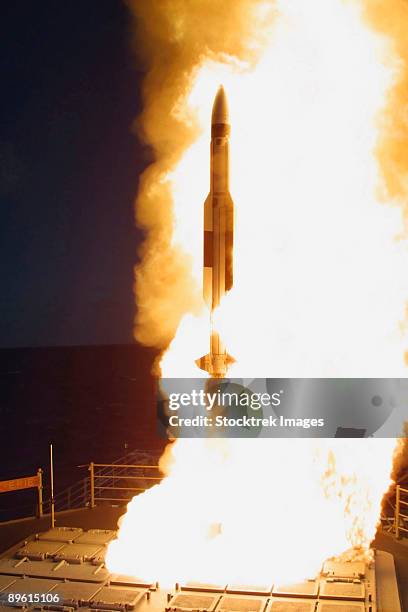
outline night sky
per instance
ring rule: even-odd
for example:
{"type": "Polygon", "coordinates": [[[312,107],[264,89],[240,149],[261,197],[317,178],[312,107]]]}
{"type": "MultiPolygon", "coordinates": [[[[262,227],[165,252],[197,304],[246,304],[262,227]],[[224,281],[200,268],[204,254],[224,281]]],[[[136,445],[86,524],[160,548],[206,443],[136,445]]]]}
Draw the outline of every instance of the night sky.
{"type": "Polygon", "coordinates": [[[2,4],[1,12],[2,51],[0,58],[2,80],[0,146],[0,233],[1,297],[0,346],[26,346],[116,344],[132,342],[132,329],[134,314],[133,271],[141,236],[134,223],[133,205],[140,173],[147,162],[148,153],[138,142],[133,129],[134,120],[140,110],[140,87],[142,73],[131,51],[131,21],[125,5],[119,0],[90,0],[86,2],[67,2],[16,0],[2,4]]]}

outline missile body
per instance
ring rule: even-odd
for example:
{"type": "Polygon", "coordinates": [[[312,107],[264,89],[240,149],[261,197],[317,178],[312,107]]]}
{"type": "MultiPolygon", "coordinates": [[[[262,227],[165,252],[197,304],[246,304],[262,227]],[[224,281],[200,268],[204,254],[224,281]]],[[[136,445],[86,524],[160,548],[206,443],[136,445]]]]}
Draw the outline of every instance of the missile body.
{"type": "Polygon", "coordinates": [[[196,362],[199,367],[207,372],[214,378],[224,377],[228,368],[228,364],[234,361],[227,353],[219,334],[213,327],[213,312],[219,305],[224,295],[231,289],[233,282],[233,236],[234,206],[229,190],[229,140],[230,128],[226,96],[222,85],[218,91],[214,101],[212,112],[210,157],[210,192],[204,204],[204,251],[203,274],[203,296],[211,311],[210,352],[196,362]]]}

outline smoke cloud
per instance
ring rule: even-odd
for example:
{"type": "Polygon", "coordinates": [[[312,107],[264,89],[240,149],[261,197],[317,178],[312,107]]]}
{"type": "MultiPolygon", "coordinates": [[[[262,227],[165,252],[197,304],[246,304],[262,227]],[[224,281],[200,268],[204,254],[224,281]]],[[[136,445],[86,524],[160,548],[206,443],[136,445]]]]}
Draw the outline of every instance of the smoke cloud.
{"type": "MultiPolygon", "coordinates": [[[[285,5],[297,4],[289,0],[198,0],[194,2],[183,0],[154,0],[147,2],[127,0],[134,22],[134,46],[146,70],[143,92],[144,109],[137,122],[139,137],[152,148],[155,160],[142,175],[136,202],[136,222],[147,234],[140,251],[141,263],[136,267],[135,290],[137,306],[134,335],[139,342],[164,350],[174,336],[183,315],[188,312],[197,314],[202,305],[201,286],[192,271],[193,263],[191,253],[174,240],[175,214],[172,190],[168,177],[199,133],[197,117],[185,105],[195,75],[206,62],[229,63],[240,62],[249,66],[255,65],[262,55],[267,38],[273,35],[274,19],[285,5]]],[[[381,175],[378,179],[379,199],[402,209],[407,233],[408,227],[408,41],[405,35],[408,18],[408,7],[403,0],[390,0],[385,4],[380,0],[355,0],[350,3],[358,6],[370,28],[389,42],[383,47],[389,51],[379,60],[392,66],[394,81],[387,94],[386,107],[379,113],[376,153],[381,175]]],[[[400,317],[401,333],[407,333],[408,308],[400,317]]],[[[201,215],[201,203],[192,198],[191,205],[201,215]]],[[[408,352],[405,357],[408,364],[408,352]]]]}
{"type": "MultiPolygon", "coordinates": [[[[256,62],[272,15],[272,4],[250,0],[203,0],[192,2],[184,0],[154,0],[146,2],[130,0],[128,6],[134,18],[134,47],[148,71],[143,86],[144,109],[137,123],[140,138],[152,147],[156,159],[142,175],[136,203],[136,223],[146,231],[146,239],[140,251],[141,263],[136,269],[135,293],[138,309],[134,333],[139,342],[162,349],[166,347],[174,335],[183,313],[197,311],[201,304],[201,288],[192,278],[190,257],[172,241],[174,219],[172,205],[172,195],[166,177],[178,162],[183,152],[196,138],[198,127],[193,116],[183,121],[176,112],[180,102],[188,93],[193,74],[205,60],[211,58],[218,61],[227,61],[232,57],[248,64],[256,62]]],[[[202,202],[190,202],[200,215],[202,202]]]]}
{"type": "MultiPolygon", "coordinates": [[[[389,0],[386,5],[379,0],[365,1],[365,13],[368,21],[373,28],[389,37],[392,41],[396,55],[400,58],[399,69],[399,76],[393,88],[389,93],[388,104],[381,117],[381,137],[377,149],[377,153],[383,177],[383,191],[381,195],[383,200],[392,199],[396,205],[401,206],[403,210],[405,229],[405,237],[408,233],[408,39],[406,35],[408,22],[408,4],[402,0],[389,0]]],[[[408,328],[408,306],[407,304],[404,329],[408,328]]],[[[405,351],[405,362],[408,366],[408,351],[405,351]]]]}
{"type": "Polygon", "coordinates": [[[387,36],[392,42],[395,54],[399,57],[398,75],[394,87],[389,91],[388,104],[381,117],[381,138],[378,145],[377,152],[384,180],[383,199],[393,199],[395,203],[403,207],[406,231],[408,228],[408,62],[408,40],[407,36],[408,16],[408,4],[403,0],[390,0],[384,3],[379,0],[366,0],[364,4],[367,21],[375,30],[387,36]]]}
{"type": "MultiPolygon", "coordinates": [[[[405,339],[396,331],[408,293],[406,245],[391,240],[402,227],[399,211],[378,204],[374,185],[380,183],[377,163],[372,153],[375,146],[382,173],[382,200],[401,206],[407,220],[408,121],[406,113],[408,43],[404,39],[408,9],[398,0],[309,0],[147,0],[128,2],[135,21],[135,42],[148,72],[143,86],[144,110],[138,122],[140,136],[154,151],[155,161],[143,174],[136,203],[136,221],[147,232],[136,274],[137,317],[134,336],[141,342],[164,350],[177,331],[177,359],[169,348],[176,376],[183,375],[185,362],[191,366],[201,353],[191,339],[196,323],[178,325],[184,314],[201,308],[201,286],[196,275],[198,228],[174,221],[189,207],[201,215],[203,149],[182,157],[199,134],[199,121],[185,103],[195,76],[207,61],[257,66],[247,79],[228,83],[231,100],[235,163],[234,198],[237,214],[236,241],[239,276],[226,300],[227,321],[219,321],[229,350],[246,376],[402,376],[405,339]],[[170,176],[183,157],[183,207],[173,196],[170,176]],[[263,54],[271,35],[275,46],[263,54]],[[361,11],[370,27],[361,26],[361,11]],[[391,64],[391,70],[383,69],[380,61],[391,64]]],[[[278,524],[270,511],[282,509],[273,502],[276,489],[288,497],[294,481],[305,487],[303,498],[310,504],[302,514],[305,526],[297,531],[292,550],[299,550],[298,533],[306,538],[303,550],[313,550],[318,562],[349,545],[367,544],[375,531],[381,497],[390,482],[393,440],[318,442],[325,482],[311,478],[314,467],[309,444],[262,445],[239,440],[232,441],[224,472],[210,459],[205,445],[179,440],[173,448],[174,464],[170,478],[131,503],[116,545],[116,572],[137,571],[133,544],[137,540],[144,570],[148,567],[150,550],[152,571],[158,571],[158,559],[145,520],[154,520],[157,543],[169,530],[162,510],[176,503],[177,533],[186,535],[185,548],[178,542],[179,560],[186,561],[194,579],[214,580],[205,573],[221,560],[221,576],[235,559],[246,580],[262,580],[262,571],[280,573],[284,551],[290,551],[287,534],[271,529],[267,564],[259,556],[259,541],[264,542],[264,525],[278,524]],[[225,558],[214,548],[208,557],[197,553],[197,525],[226,525],[225,558]],[[225,504],[199,504],[200,516],[189,512],[191,498],[203,499],[225,499],[225,504]],[[265,498],[257,506],[258,540],[252,522],[245,523],[261,490],[265,498]],[[315,503],[321,498],[322,485],[330,494],[332,514],[315,503]],[[237,542],[249,561],[245,568],[234,548],[237,542]],[[275,490],[262,486],[273,470],[275,490]],[[316,551],[317,533],[330,550],[316,551]],[[240,486],[242,482],[253,488],[243,500],[240,486]],[[351,527],[364,539],[345,538],[351,527]],[[341,540],[335,543],[334,529],[341,540]],[[359,524],[368,517],[368,526],[359,524]]],[[[162,557],[163,573],[170,568],[180,577],[184,569],[162,557]]],[[[298,555],[295,560],[306,563],[298,574],[310,576],[310,560],[298,555]]],[[[294,555],[286,556],[292,573],[294,555]]],[[[215,547],[224,540],[214,538],[215,547]]]]}

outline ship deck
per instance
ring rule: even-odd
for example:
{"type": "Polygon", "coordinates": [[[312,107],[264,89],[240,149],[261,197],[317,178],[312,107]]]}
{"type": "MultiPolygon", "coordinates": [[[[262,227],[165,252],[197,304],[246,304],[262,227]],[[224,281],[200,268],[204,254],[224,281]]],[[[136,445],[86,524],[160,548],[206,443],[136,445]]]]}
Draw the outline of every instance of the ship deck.
{"type": "MultiPolygon", "coordinates": [[[[7,607],[7,593],[41,593],[50,600],[37,602],[36,609],[57,609],[66,612],[79,608],[84,612],[99,610],[117,610],[121,612],[135,609],[139,612],[311,612],[400,612],[393,555],[377,549],[374,563],[369,566],[360,563],[334,564],[326,563],[318,579],[294,585],[279,586],[275,585],[250,586],[184,584],[176,585],[172,591],[160,589],[159,585],[130,577],[110,574],[104,565],[104,555],[107,543],[116,535],[114,529],[123,508],[100,507],[93,509],[67,512],[57,516],[57,523],[65,525],[51,530],[49,517],[0,524],[0,540],[3,553],[0,557],[0,601],[7,607]]],[[[389,538],[384,539],[382,548],[393,548],[400,584],[406,589],[406,568],[401,574],[401,567],[408,562],[408,547],[389,538]]]]}

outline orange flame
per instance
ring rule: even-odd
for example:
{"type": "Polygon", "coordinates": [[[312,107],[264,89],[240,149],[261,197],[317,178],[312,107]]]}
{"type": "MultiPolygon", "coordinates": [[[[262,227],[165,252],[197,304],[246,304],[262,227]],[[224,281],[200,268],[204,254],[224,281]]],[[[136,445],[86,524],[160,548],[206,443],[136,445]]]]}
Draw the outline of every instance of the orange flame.
{"type": "Polygon", "coordinates": [[[110,545],[106,560],[110,570],[157,580],[168,587],[177,581],[198,580],[213,583],[269,584],[273,581],[284,583],[315,576],[326,558],[340,555],[352,547],[359,547],[359,552],[364,556],[375,533],[382,495],[389,485],[394,441],[390,440],[238,440],[218,441],[181,439],[173,446],[174,460],[170,473],[161,484],[134,498],[121,522],[118,539],[110,545]]]}
{"type": "MultiPolygon", "coordinates": [[[[209,121],[212,98],[220,81],[227,87],[231,114],[231,186],[236,208],[234,287],[218,310],[216,323],[230,354],[237,358],[230,375],[288,377],[392,377],[405,375],[404,353],[407,331],[398,325],[404,318],[408,284],[408,250],[405,242],[394,238],[403,231],[403,209],[378,203],[389,195],[398,203],[407,195],[406,178],[390,189],[391,166],[385,167],[387,135],[384,110],[405,79],[395,17],[389,30],[377,12],[361,1],[325,0],[230,1],[221,3],[206,0],[201,3],[164,2],[135,9],[152,38],[147,47],[152,66],[145,89],[148,103],[144,116],[144,131],[159,157],[144,177],[138,201],[138,221],[150,231],[137,277],[138,340],[163,347],[173,338],[161,364],[163,376],[199,376],[194,359],[208,351],[208,317],[201,299],[202,253],[202,207],[208,188],[209,121]],[[380,174],[377,151],[386,182],[379,194],[380,174]]],[[[173,461],[164,482],[132,500],[121,522],[118,539],[110,545],[106,560],[109,570],[157,579],[165,583],[191,579],[216,582],[286,582],[315,575],[326,558],[343,554],[352,546],[366,556],[378,522],[381,499],[390,482],[394,440],[179,440],[172,448],[173,461]]],[[[408,169],[406,158],[397,172],[408,169]]]]}

